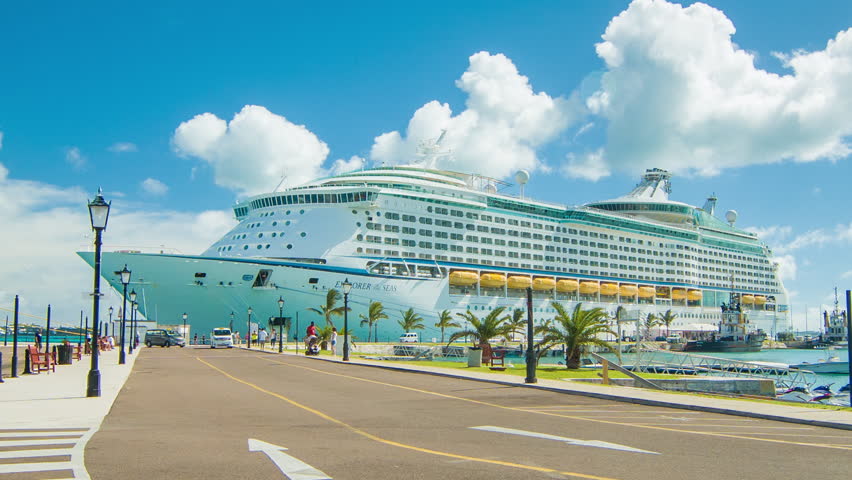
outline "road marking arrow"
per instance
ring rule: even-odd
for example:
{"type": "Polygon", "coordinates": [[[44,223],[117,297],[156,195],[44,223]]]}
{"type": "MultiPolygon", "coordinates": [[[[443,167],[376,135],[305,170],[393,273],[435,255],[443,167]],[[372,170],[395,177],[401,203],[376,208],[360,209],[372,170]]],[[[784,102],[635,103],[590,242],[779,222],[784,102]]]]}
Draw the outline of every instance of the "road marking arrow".
{"type": "Polygon", "coordinates": [[[260,451],[266,454],[284,474],[289,480],[331,480],[332,477],[297,459],[283,452],[287,448],[262,441],[254,439],[248,439],[248,447],[250,452],[260,451]]]}
{"type": "Polygon", "coordinates": [[[540,433],[493,426],[478,426],[469,428],[473,429],[501,433],[560,441],[572,445],[612,449],[637,453],[656,454],[660,454],[657,452],[647,451],[626,446],[597,440],[582,440],[540,433]]]}

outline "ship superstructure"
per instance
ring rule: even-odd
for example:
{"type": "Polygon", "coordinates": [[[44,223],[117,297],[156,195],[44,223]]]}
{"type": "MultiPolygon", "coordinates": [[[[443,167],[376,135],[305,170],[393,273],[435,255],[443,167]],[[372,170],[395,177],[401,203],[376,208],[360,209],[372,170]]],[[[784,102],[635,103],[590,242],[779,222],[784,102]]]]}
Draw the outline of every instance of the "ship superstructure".
{"type": "MultiPolygon", "coordinates": [[[[735,227],[736,214],[728,211],[727,222],[715,217],[715,196],[702,208],[670,200],[670,172],[648,169],[637,187],[624,197],[578,206],[566,206],[498,193],[504,183],[482,176],[414,166],[377,167],[324,178],[296,187],[248,198],[233,207],[239,224],[199,256],[114,252],[104,254],[104,272],[118,271],[126,263],[141,294],[140,310],[150,319],[172,324],[184,311],[204,329],[222,325],[235,312],[235,329],[244,331],[248,325],[247,309],[252,306],[255,320],[265,326],[267,317],[278,316],[278,295],[286,300],[284,315],[306,323],[322,319],[306,311],[323,303],[328,289],[338,288],[346,278],[352,283],[350,327],[371,301],[381,301],[391,318],[378,325],[380,340],[394,339],[401,331],[395,322],[396,311],[413,307],[426,321],[425,338],[440,336],[432,325],[440,311],[485,313],[501,306],[523,308],[527,287],[533,288],[534,318],[539,322],[553,317],[552,300],[613,311],[620,305],[627,309],[629,318],[670,309],[678,315],[672,327],[693,323],[719,323],[721,305],[737,292],[753,324],[768,331],[787,330],[787,296],[768,248],[753,234],[735,227]]],[[[353,327],[356,336],[367,339],[366,328],[353,327]]],[[[114,287],[121,288],[117,277],[105,275],[114,287]]],[[[92,253],[80,253],[91,264],[92,253]]]]}

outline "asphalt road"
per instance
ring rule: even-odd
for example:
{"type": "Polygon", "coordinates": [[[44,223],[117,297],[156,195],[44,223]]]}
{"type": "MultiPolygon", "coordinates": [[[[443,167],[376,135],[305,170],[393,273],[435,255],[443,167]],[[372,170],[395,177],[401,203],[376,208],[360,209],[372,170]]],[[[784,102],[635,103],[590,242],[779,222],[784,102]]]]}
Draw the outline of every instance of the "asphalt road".
{"type": "Polygon", "coordinates": [[[85,464],[93,479],[288,479],[264,451],[249,451],[250,438],[288,449],[283,453],[314,468],[298,479],[320,478],[351,479],[454,479],[579,478],[608,479],[778,479],[818,473],[821,478],[846,477],[852,465],[852,432],[848,431],[608,401],[529,389],[322,361],[310,358],[272,355],[243,350],[145,348],[108,416],[85,450],[85,464]]]}

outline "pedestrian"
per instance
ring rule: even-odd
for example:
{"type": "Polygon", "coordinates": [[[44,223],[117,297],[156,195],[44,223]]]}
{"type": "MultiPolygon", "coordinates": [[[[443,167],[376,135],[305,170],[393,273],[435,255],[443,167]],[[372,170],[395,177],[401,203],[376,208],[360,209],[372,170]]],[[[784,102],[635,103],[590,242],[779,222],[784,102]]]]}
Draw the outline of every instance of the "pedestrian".
{"type": "Polygon", "coordinates": [[[261,350],[265,349],[265,345],[268,334],[268,332],[264,329],[266,328],[261,328],[258,333],[258,338],[261,350]]]}
{"type": "Polygon", "coordinates": [[[332,355],[336,355],[336,351],[335,347],[337,342],[338,334],[336,327],[333,327],[331,335],[331,347],[332,355]]]}
{"type": "Polygon", "coordinates": [[[41,350],[42,342],[42,336],[39,330],[38,329],[35,333],[34,337],[34,341],[36,345],[36,349],[40,351],[41,350]]]}
{"type": "Polygon", "coordinates": [[[318,336],[318,330],[313,320],[307,328],[306,332],[306,336],[318,336]]]}
{"type": "Polygon", "coordinates": [[[198,336],[197,333],[196,333],[193,338],[192,344],[197,344],[198,340],[198,336]]]}
{"type": "Polygon", "coordinates": [[[277,337],[277,332],[273,329],[270,339],[270,344],[273,349],[275,348],[277,337]]]}
{"type": "Polygon", "coordinates": [[[206,344],[206,336],[204,335],[202,335],[201,344],[204,345],[206,344]]]}
{"type": "Polygon", "coordinates": [[[235,331],[234,333],[235,343],[239,345],[241,341],[241,339],[239,331],[235,331]]]}

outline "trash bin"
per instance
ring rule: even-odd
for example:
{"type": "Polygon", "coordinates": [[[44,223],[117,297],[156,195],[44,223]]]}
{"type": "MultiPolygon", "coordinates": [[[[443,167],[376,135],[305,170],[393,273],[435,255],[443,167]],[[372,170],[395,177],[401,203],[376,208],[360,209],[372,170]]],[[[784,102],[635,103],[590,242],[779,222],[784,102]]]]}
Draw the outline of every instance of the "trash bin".
{"type": "Polygon", "coordinates": [[[57,363],[61,365],[68,365],[72,364],[73,351],[73,347],[70,345],[57,345],[57,363]]]}
{"type": "Polygon", "coordinates": [[[468,367],[481,367],[482,363],[482,349],[478,347],[469,347],[468,352],[468,367]]]}

